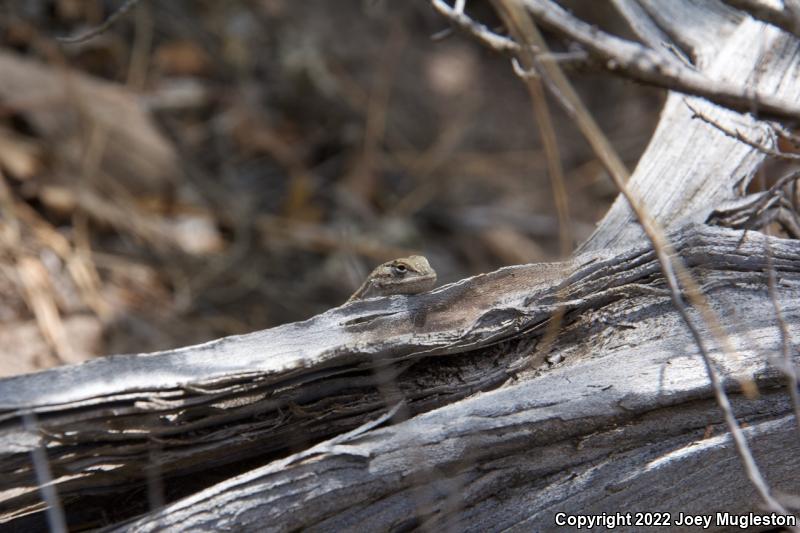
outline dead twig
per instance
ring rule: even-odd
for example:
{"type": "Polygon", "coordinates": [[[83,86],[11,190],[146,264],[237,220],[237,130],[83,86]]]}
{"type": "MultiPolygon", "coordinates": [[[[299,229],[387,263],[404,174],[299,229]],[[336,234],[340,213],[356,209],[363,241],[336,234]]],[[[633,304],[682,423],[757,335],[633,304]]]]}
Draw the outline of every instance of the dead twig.
{"type": "Polygon", "coordinates": [[[785,374],[797,425],[800,431],[800,391],[798,391],[798,377],[796,369],[792,360],[791,355],[793,348],[790,333],[782,312],[781,307],[777,300],[776,279],[772,249],[769,243],[768,232],[764,236],[764,246],[766,254],[767,264],[768,286],[769,293],[773,306],[781,337],[781,352],[782,358],[776,366],[785,374]]]}
{"type": "Polygon", "coordinates": [[[56,37],[57,41],[67,44],[72,44],[84,42],[101,34],[108,30],[116,22],[134,7],[138,4],[140,0],[126,0],[124,4],[122,5],[114,12],[101,24],[83,33],[73,36],[68,36],[56,37]]]}
{"type": "MultiPolygon", "coordinates": [[[[702,97],[722,106],[745,113],[756,110],[760,118],[771,119],[800,118],[800,105],[765,94],[752,92],[734,84],[713,80],[680,62],[665,58],[663,54],[643,45],[611,35],[577,18],[550,0],[524,0],[523,4],[536,20],[550,29],[580,44],[592,59],[612,73],[647,84],[683,93],[702,97]]],[[[463,13],[458,13],[443,0],[431,0],[433,7],[463,30],[494,50],[508,54],[517,52],[519,44],[495,33],[463,13]]]]}
{"type": "MultiPolygon", "coordinates": [[[[800,177],[800,171],[794,171],[780,178],[767,190],[744,198],[742,203],[727,209],[716,209],[708,219],[714,223],[733,228],[753,229],[763,227],[777,218],[779,219],[782,212],[787,217],[795,219],[788,229],[791,235],[793,231],[793,226],[798,224],[796,212],[782,189],[790,184],[794,186],[800,177]],[[770,211],[775,211],[774,215],[762,221],[763,215],[770,211]]],[[[782,225],[786,226],[782,220],[782,225]]]]}
{"type": "MultiPolygon", "coordinates": [[[[609,164],[609,160],[603,159],[615,184],[634,212],[654,250],[662,272],[669,288],[673,304],[687,327],[700,353],[717,402],[721,409],[748,478],[767,507],[774,512],[786,514],[786,510],[773,496],[755,461],[746,439],[737,421],[729,399],[722,386],[721,380],[705,341],[699,329],[690,316],[684,298],[698,311],[723,353],[729,356],[735,352],[716,315],[705,298],[700,288],[676,253],[661,227],[634,196],[626,184],[627,172],[609,164]]],[[[576,39],[590,51],[609,53],[607,59],[613,59],[616,48],[634,47],[649,55],[648,59],[665,68],[685,69],[666,62],[653,52],[603,33],[568,14],[558,6],[546,0],[511,0],[503,4],[506,8],[520,10],[522,5],[539,20],[576,39]],[[599,43],[616,44],[621,46],[608,49],[595,44],[595,40],[599,43]]],[[[579,98],[556,65],[539,63],[537,72],[565,110],[586,135],[586,126],[595,124],[587,115],[579,98]]],[[[746,394],[754,394],[752,381],[740,380],[746,394]]],[[[631,56],[627,64],[632,67],[639,64],[639,58],[631,56]]],[[[752,109],[753,99],[748,97],[746,112],[752,109]]],[[[704,84],[713,83],[702,76],[691,71],[692,76],[698,76],[704,79],[704,84]]],[[[587,135],[590,144],[594,140],[587,135]]]]}
{"type": "Polygon", "coordinates": [[[777,27],[795,35],[800,37],[800,25],[798,20],[784,2],[784,9],[775,7],[769,3],[758,0],[722,0],[728,5],[745,12],[752,17],[777,27]]]}
{"type": "Polygon", "coordinates": [[[690,64],[688,58],[672,40],[655,22],[636,0],[612,0],[614,7],[624,17],[632,31],[647,45],[653,50],[658,53],[667,61],[679,61],[686,65],[690,64]]]}
{"type": "Polygon", "coordinates": [[[511,54],[516,53],[519,49],[519,45],[511,39],[497,34],[484,25],[474,20],[463,12],[449,5],[443,0],[431,0],[433,7],[442,15],[452,22],[463,31],[469,34],[488,47],[498,52],[506,54],[511,54]]]}
{"type": "Polygon", "coordinates": [[[743,87],[713,80],[698,72],[676,62],[666,60],[659,54],[648,48],[606,33],[577,18],[550,0],[522,0],[525,7],[539,22],[581,44],[592,57],[602,62],[607,70],[642,82],[688,94],[700,96],[725,107],[746,113],[756,110],[761,118],[800,118],[800,105],[748,90],[743,87]]]}
{"type": "MultiPolygon", "coordinates": [[[[526,84],[531,99],[535,120],[540,132],[559,222],[559,236],[561,252],[565,257],[571,252],[574,245],[574,235],[570,218],[565,182],[553,121],[547,105],[544,86],[538,76],[522,74],[521,78],[526,84]]],[[[531,50],[547,51],[544,40],[533,22],[524,10],[519,9],[517,5],[507,0],[497,0],[493,4],[517,40],[526,44],[519,49],[515,59],[521,63],[524,70],[528,72],[537,72],[537,66],[544,68],[531,50]]],[[[565,306],[559,305],[555,310],[542,339],[538,352],[542,356],[547,354],[561,327],[566,310],[565,306]]],[[[566,294],[562,289],[557,296],[560,301],[566,300],[566,294]]]]}
{"type": "Polygon", "coordinates": [[[737,140],[769,156],[789,160],[800,160],[800,154],[790,154],[775,150],[767,146],[760,142],[752,140],[743,135],[739,130],[734,130],[722,125],[717,121],[697,109],[685,100],[685,104],[692,112],[693,118],[697,118],[715,128],[727,136],[737,140]]]}
{"type": "MultiPolygon", "coordinates": [[[[47,504],[47,517],[49,529],[53,533],[64,533],[68,531],[65,517],[59,496],[56,487],[53,483],[53,478],[45,450],[41,443],[31,450],[31,458],[35,472],[38,486],[42,496],[42,500],[47,504]]],[[[39,428],[36,415],[31,412],[26,412],[21,416],[25,430],[38,436],[39,428]]]]}

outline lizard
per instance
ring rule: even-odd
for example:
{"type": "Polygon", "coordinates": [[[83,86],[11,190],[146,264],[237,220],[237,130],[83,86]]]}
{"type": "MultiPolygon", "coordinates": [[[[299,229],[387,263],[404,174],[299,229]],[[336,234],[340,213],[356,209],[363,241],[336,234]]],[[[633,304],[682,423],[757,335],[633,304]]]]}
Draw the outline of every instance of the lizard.
{"type": "Polygon", "coordinates": [[[427,291],[434,287],[437,277],[436,273],[424,256],[415,255],[393,260],[384,263],[375,268],[356,291],[350,297],[346,303],[366,298],[399,294],[415,294],[427,291]]]}

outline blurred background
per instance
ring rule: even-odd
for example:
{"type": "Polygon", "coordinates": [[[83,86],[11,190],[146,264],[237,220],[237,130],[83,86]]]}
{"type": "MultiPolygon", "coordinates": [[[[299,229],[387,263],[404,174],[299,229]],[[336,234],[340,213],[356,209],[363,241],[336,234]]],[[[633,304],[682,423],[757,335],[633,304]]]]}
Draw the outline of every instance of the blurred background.
{"type": "MultiPolygon", "coordinates": [[[[59,42],[58,37],[78,36],[102,23],[124,3],[118,0],[28,0],[0,5],[0,377],[116,353],[152,352],[305,319],[344,302],[375,264],[415,252],[428,256],[442,284],[506,265],[559,259],[558,223],[544,156],[526,87],[512,72],[510,61],[451,29],[426,1],[292,0],[142,0],[104,33],[79,43],[59,42]]],[[[612,78],[586,65],[569,72],[575,86],[631,171],[650,138],[663,98],[662,92],[612,78]]],[[[615,189],[575,127],[553,105],[576,242],[586,239],[615,196],[615,189]]],[[[618,15],[604,2],[562,2],[583,18],[625,37],[618,15]]],[[[488,2],[472,1],[469,12],[487,24],[499,26],[488,2]]]]}

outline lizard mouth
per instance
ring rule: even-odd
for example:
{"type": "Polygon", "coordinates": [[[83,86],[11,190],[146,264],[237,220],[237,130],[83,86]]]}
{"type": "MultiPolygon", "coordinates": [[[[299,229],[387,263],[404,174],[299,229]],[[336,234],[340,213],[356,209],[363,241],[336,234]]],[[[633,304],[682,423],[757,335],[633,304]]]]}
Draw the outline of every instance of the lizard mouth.
{"type": "Polygon", "coordinates": [[[431,290],[435,285],[437,278],[435,274],[423,276],[412,277],[404,279],[396,279],[382,287],[386,294],[414,294],[431,290]]]}

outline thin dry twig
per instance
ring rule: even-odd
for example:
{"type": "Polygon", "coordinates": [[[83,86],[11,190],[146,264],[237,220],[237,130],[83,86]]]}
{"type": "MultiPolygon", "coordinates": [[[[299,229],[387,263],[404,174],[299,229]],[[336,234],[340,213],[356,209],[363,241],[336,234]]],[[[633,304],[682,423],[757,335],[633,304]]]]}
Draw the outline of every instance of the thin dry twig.
{"type": "Polygon", "coordinates": [[[770,95],[747,90],[743,87],[713,80],[704,75],[677,62],[664,60],[661,55],[635,42],[625,40],[601,31],[572,15],[551,0],[522,0],[527,10],[541,23],[584,46],[589,54],[602,62],[608,70],[639,81],[684,93],[700,96],[720,105],[745,113],[752,112],[755,108],[762,118],[800,118],[800,105],[793,102],[781,100],[770,95]]]}
{"type": "Polygon", "coordinates": [[[784,4],[784,9],[780,9],[766,2],[758,0],[723,0],[723,2],[737,9],[744,11],[752,17],[777,27],[795,35],[800,37],[800,25],[797,18],[791,12],[788,5],[784,4]]]}
{"type": "Polygon", "coordinates": [[[792,144],[797,147],[800,147],[800,136],[792,132],[787,128],[781,124],[777,122],[770,122],[770,126],[777,134],[779,136],[792,144]]]}
{"type": "Polygon", "coordinates": [[[680,61],[685,64],[690,63],[685,55],[672,40],[655,22],[647,12],[636,0],[612,0],[615,9],[624,17],[632,31],[647,45],[653,50],[658,53],[667,61],[680,61]]]}
{"type": "Polygon", "coordinates": [[[125,0],[127,1],[114,12],[101,24],[83,33],[73,36],[68,36],[56,37],[57,41],[68,44],[72,44],[84,42],[101,34],[106,31],[123,16],[139,3],[140,0],[125,0]]]}
{"type": "MultiPolygon", "coordinates": [[[[629,172],[609,141],[585,106],[567,78],[556,63],[540,61],[536,54],[531,54],[529,57],[533,64],[535,74],[538,73],[553,96],[557,99],[568,116],[576,123],[600,161],[609,173],[626,182],[629,176],[629,172]]],[[[540,35],[540,41],[536,43],[541,51],[547,51],[546,44],[540,35]]]]}
{"type": "MultiPolygon", "coordinates": [[[[554,199],[559,221],[561,252],[564,256],[570,253],[574,244],[563,170],[553,120],[548,108],[543,85],[538,76],[522,76],[530,95],[535,118],[542,140],[549,175],[553,189],[554,199]]],[[[500,0],[494,3],[499,9],[508,26],[519,41],[526,43],[516,55],[525,71],[535,70],[537,62],[542,58],[533,56],[532,49],[546,50],[544,41],[533,22],[524,11],[517,10],[514,3],[507,0],[500,0]]]]}
{"type": "Polygon", "coordinates": [[[444,0],[431,0],[432,5],[441,15],[450,20],[463,31],[469,34],[478,40],[486,46],[498,52],[506,54],[511,54],[516,53],[519,49],[518,44],[511,39],[499,35],[470,17],[463,12],[456,9],[447,4],[444,0]]]}
{"type": "Polygon", "coordinates": [[[48,271],[37,258],[24,254],[20,254],[16,261],[16,267],[17,277],[23,289],[26,302],[35,318],[41,334],[56,357],[55,364],[63,364],[69,362],[73,359],[73,350],[57,305],[54,299],[48,271]]]}
{"type": "MultiPolygon", "coordinates": [[[[660,226],[628,188],[626,182],[627,174],[612,166],[607,166],[612,179],[634,212],[654,250],[662,272],[669,288],[673,304],[687,327],[701,355],[711,385],[749,479],[763,501],[770,510],[783,514],[788,512],[772,495],[768,486],[755,461],[746,439],[739,425],[703,337],[689,315],[684,296],[698,311],[724,354],[731,355],[735,352],[719,321],[696,282],[681,261],[660,226]]],[[[562,75],[557,65],[537,64],[537,71],[547,86],[571,117],[585,122],[585,118],[575,110],[584,110],[581,101],[568,83],[561,82],[562,75]],[[552,75],[558,76],[557,80],[551,79],[552,75]]],[[[518,5],[523,5],[538,19],[566,33],[571,29],[587,30],[588,25],[567,15],[560,7],[545,0],[514,0],[518,5]]],[[[591,50],[592,41],[602,32],[593,27],[590,39],[585,35],[581,43],[591,50]]],[[[671,69],[651,51],[647,51],[655,62],[671,69]]],[[[748,99],[748,111],[752,106],[752,99],[748,99]]],[[[587,133],[582,124],[578,123],[585,135],[587,133]]],[[[741,381],[745,387],[749,382],[741,381]]]]}
{"type": "Polygon", "coordinates": [[[772,249],[769,243],[769,231],[764,234],[764,241],[767,263],[768,287],[770,298],[773,304],[776,320],[778,324],[781,336],[781,349],[782,357],[780,364],[776,365],[785,375],[787,379],[787,386],[789,390],[791,398],[798,430],[800,430],[800,391],[798,391],[798,375],[792,359],[792,354],[793,348],[788,327],[782,313],[781,307],[777,300],[776,279],[772,249]]]}
{"type": "Polygon", "coordinates": [[[127,86],[137,92],[142,90],[146,85],[148,67],[152,58],[151,50],[153,45],[154,27],[148,4],[145,3],[138,9],[135,17],[134,34],[134,39],[127,74],[127,86]]]}
{"type": "Polygon", "coordinates": [[[701,111],[697,109],[685,100],[684,103],[692,112],[692,118],[697,118],[715,128],[727,136],[743,143],[753,148],[766,155],[787,160],[800,160],[800,154],[790,154],[775,150],[759,142],[751,140],[745,136],[738,130],[733,130],[721,124],[717,121],[701,111]]]}
{"type": "Polygon", "coordinates": [[[781,220],[780,213],[786,211],[787,216],[793,215],[796,220],[796,211],[785,197],[785,193],[781,190],[789,184],[794,186],[800,177],[800,171],[793,171],[777,180],[770,188],[754,195],[750,195],[753,199],[746,198],[744,203],[729,209],[718,209],[713,212],[709,220],[716,220],[718,224],[728,227],[750,229],[756,227],[762,227],[769,223],[777,217],[785,228],[785,222],[789,223],[788,231],[793,234],[792,222],[781,220]],[[771,210],[779,212],[766,220],[762,220],[764,213],[771,210]]]}
{"type": "MultiPolygon", "coordinates": [[[[624,184],[617,184],[636,215],[653,246],[663,273],[668,285],[673,303],[687,326],[701,355],[718,404],[721,409],[741,460],[744,465],[747,476],[762,500],[771,511],[787,515],[786,509],[773,497],[767,484],[756,463],[743,432],[737,421],[728,397],[722,386],[721,381],[701,333],[691,319],[683,299],[680,287],[684,286],[686,298],[700,313],[703,320],[708,326],[724,354],[731,355],[735,353],[716,315],[705,298],[700,288],[677,255],[671,244],[667,240],[661,228],[638,203],[624,184]]],[[[741,382],[742,386],[746,386],[747,382],[741,382]]]]}
{"type": "MultiPolygon", "coordinates": [[[[50,532],[55,533],[64,533],[68,531],[62,505],[55,486],[46,453],[40,441],[40,445],[31,450],[31,458],[37,480],[38,487],[42,495],[42,499],[47,505],[46,513],[50,532]]],[[[22,419],[25,430],[34,435],[39,435],[39,425],[35,414],[31,412],[22,413],[22,419]]]]}
{"type": "MultiPolygon", "coordinates": [[[[680,62],[665,58],[662,54],[638,43],[620,38],[604,32],[572,15],[551,0],[523,0],[525,7],[538,22],[580,44],[593,59],[610,72],[647,84],[705,98],[717,104],[745,113],[751,112],[756,109],[760,118],[771,119],[800,118],[800,105],[765,94],[748,91],[737,85],[713,80],[680,62]]],[[[443,0],[430,0],[435,9],[463,30],[494,50],[508,54],[517,52],[519,46],[514,41],[493,32],[463,13],[458,13],[443,0]]]]}
{"type": "MultiPolygon", "coordinates": [[[[536,123],[539,128],[551,183],[559,222],[559,241],[562,255],[567,256],[572,250],[574,237],[569,211],[564,175],[553,122],[547,103],[543,85],[538,76],[532,75],[521,76],[528,89],[532,104],[536,123]]],[[[534,57],[532,49],[547,51],[545,42],[535,25],[526,12],[513,2],[508,0],[498,0],[493,2],[505,23],[517,40],[526,44],[517,52],[517,57],[525,71],[534,71],[540,58],[534,57]]],[[[554,312],[542,339],[538,352],[546,356],[560,329],[566,310],[565,306],[559,305],[554,312]]],[[[558,298],[561,302],[566,299],[566,293],[559,291],[558,298]]]]}

